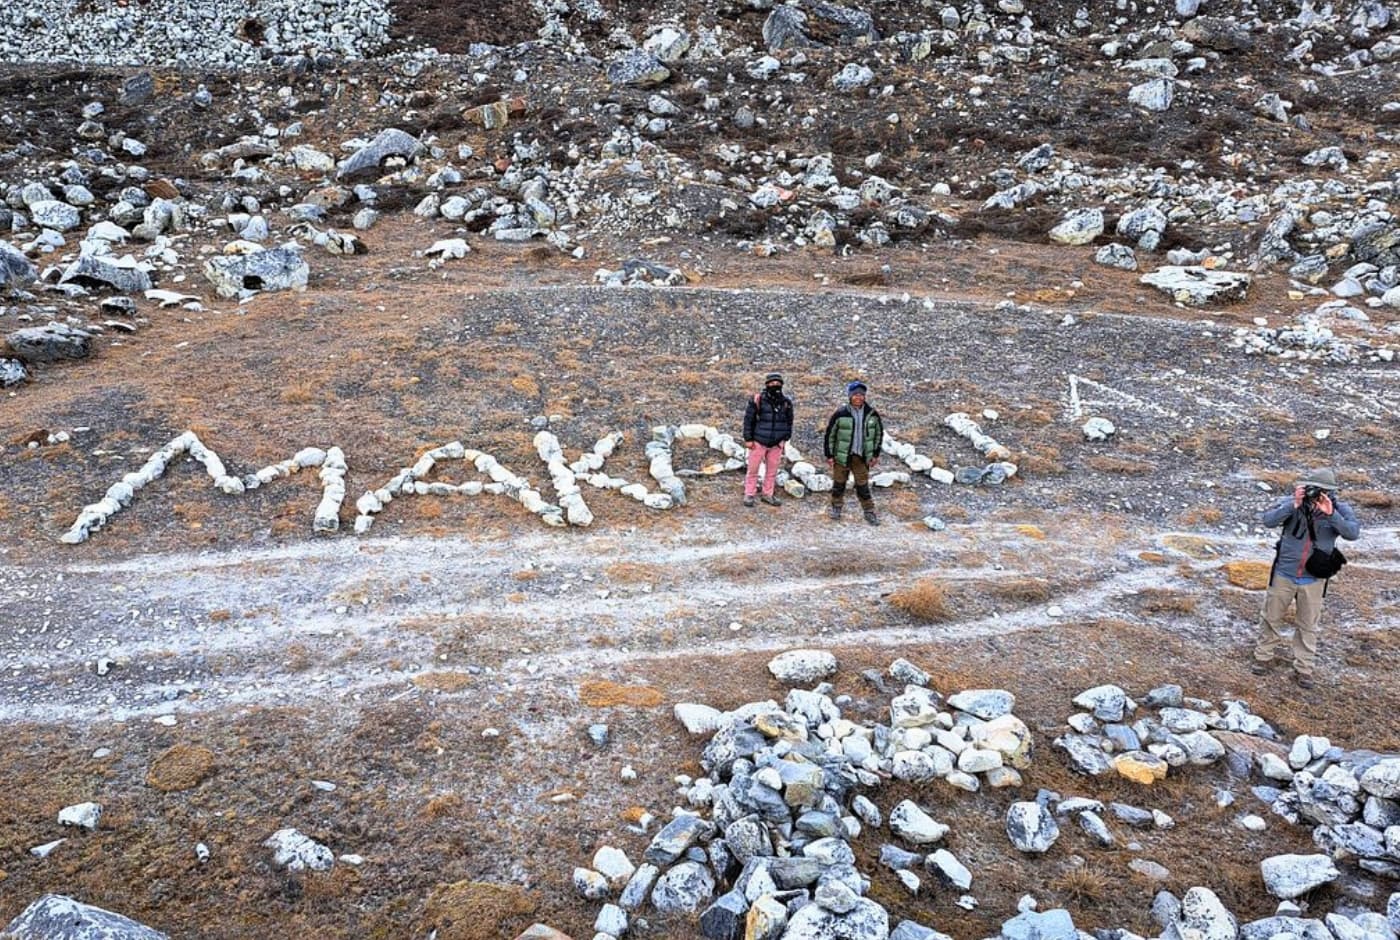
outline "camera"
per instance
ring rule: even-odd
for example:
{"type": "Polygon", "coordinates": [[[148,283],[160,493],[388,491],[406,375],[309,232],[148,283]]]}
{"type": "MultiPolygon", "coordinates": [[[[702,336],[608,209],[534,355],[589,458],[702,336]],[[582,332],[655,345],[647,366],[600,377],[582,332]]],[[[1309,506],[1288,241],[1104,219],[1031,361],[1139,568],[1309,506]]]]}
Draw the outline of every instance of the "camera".
{"type": "Polygon", "coordinates": [[[1323,488],[1315,485],[1309,485],[1304,488],[1304,497],[1306,501],[1314,501],[1326,491],[1323,488]]]}

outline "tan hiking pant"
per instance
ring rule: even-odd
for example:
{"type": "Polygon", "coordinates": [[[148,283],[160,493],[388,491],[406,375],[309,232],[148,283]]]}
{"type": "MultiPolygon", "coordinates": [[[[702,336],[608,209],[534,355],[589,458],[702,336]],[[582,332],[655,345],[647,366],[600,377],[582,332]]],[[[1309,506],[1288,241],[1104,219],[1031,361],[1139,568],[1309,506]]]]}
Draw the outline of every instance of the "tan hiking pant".
{"type": "Polygon", "coordinates": [[[1261,618],[1260,630],[1254,652],[1255,662],[1268,663],[1274,659],[1276,651],[1289,643],[1289,634],[1282,630],[1283,621],[1290,605],[1296,603],[1291,643],[1294,670],[1301,675],[1312,676],[1316,664],[1320,622],[1323,606],[1323,593],[1326,582],[1320,579],[1305,585],[1299,585],[1283,575],[1276,574],[1266,593],[1261,618]]]}

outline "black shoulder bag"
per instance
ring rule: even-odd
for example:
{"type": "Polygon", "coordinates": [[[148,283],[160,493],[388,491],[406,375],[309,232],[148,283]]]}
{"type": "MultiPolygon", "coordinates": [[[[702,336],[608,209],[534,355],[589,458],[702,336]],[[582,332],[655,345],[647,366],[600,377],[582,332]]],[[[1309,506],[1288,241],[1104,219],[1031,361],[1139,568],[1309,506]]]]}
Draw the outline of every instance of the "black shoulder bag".
{"type": "Polygon", "coordinates": [[[1304,566],[1306,573],[1316,578],[1327,580],[1336,575],[1347,562],[1346,558],[1340,550],[1334,546],[1331,552],[1325,552],[1318,549],[1312,513],[1308,512],[1308,529],[1312,547],[1304,566]]]}

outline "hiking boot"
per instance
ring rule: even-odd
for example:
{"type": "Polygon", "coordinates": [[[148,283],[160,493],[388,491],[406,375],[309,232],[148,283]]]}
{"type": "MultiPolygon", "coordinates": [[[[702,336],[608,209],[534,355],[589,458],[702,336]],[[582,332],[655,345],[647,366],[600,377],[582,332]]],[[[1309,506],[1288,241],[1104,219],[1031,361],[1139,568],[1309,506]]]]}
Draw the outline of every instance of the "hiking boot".
{"type": "Polygon", "coordinates": [[[1252,663],[1251,669],[1251,673],[1256,676],[1262,676],[1267,675],[1271,670],[1272,662],[1262,662],[1257,660],[1252,663]]]}
{"type": "Polygon", "coordinates": [[[874,510],[866,509],[863,513],[864,520],[871,526],[879,526],[879,519],[874,510]]]}
{"type": "Polygon", "coordinates": [[[753,496],[745,496],[743,499],[743,506],[751,508],[755,506],[755,500],[753,496]]]}
{"type": "Polygon", "coordinates": [[[828,516],[831,521],[840,521],[842,514],[842,507],[839,505],[832,505],[828,511],[828,516]]]}
{"type": "Polygon", "coordinates": [[[1306,690],[1312,690],[1315,686],[1315,682],[1312,677],[1301,673],[1295,672],[1294,679],[1299,688],[1306,690]]]}
{"type": "Polygon", "coordinates": [[[781,505],[781,502],[773,495],[763,495],[760,501],[767,505],[776,507],[781,505]]]}

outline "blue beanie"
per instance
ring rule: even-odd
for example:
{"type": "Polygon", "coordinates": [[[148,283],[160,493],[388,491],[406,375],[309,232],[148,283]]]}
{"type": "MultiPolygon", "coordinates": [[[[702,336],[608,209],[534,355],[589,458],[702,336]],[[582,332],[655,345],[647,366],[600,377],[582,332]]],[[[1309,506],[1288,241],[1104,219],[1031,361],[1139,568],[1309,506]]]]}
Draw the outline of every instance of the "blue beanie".
{"type": "Polygon", "coordinates": [[[849,382],[846,389],[848,398],[854,395],[857,391],[862,392],[868,391],[867,386],[862,382],[860,380],[849,382]]]}

